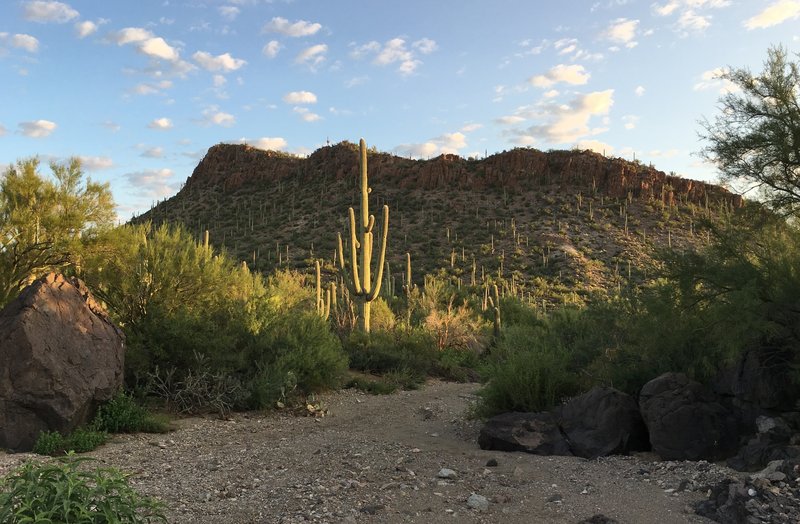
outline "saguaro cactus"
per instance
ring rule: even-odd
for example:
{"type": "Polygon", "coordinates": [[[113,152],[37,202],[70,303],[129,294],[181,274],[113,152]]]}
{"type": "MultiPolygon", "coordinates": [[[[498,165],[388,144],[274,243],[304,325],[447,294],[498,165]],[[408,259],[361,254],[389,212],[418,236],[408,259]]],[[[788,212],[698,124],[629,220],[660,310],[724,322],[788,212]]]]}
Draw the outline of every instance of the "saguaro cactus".
{"type": "Polygon", "coordinates": [[[361,186],[360,217],[357,225],[353,208],[349,207],[350,251],[350,272],[345,265],[341,233],[338,234],[338,243],[339,265],[345,276],[345,281],[352,296],[357,297],[361,327],[364,332],[369,333],[370,329],[370,316],[371,302],[378,297],[382,282],[388,233],[389,211],[388,205],[383,206],[382,234],[381,245],[377,267],[377,274],[373,280],[371,276],[371,267],[373,252],[373,229],[375,221],[374,215],[369,215],[369,194],[371,190],[368,185],[367,162],[367,150],[365,141],[361,139],[359,144],[360,154],[360,180],[361,186]],[[361,261],[359,265],[359,249],[361,261]]]}

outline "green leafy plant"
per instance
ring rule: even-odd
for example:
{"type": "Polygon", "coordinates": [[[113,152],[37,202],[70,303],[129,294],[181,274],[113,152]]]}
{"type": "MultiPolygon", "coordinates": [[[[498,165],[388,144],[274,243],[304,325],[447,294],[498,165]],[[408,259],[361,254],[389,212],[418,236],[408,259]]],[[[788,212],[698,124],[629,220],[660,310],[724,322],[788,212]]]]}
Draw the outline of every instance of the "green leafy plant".
{"type": "Polygon", "coordinates": [[[98,430],[91,426],[87,427],[78,428],[70,434],[65,436],[56,431],[45,431],[40,433],[33,447],[32,451],[37,454],[54,456],[61,455],[66,452],[75,452],[82,453],[91,451],[108,441],[109,436],[107,432],[98,430]]]}
{"type": "Polygon", "coordinates": [[[166,417],[154,415],[141,406],[137,404],[133,397],[120,390],[109,402],[100,406],[92,424],[97,430],[112,433],[130,433],[134,432],[161,433],[169,431],[169,422],[166,417]]]}
{"type": "Polygon", "coordinates": [[[130,487],[127,476],[114,468],[100,468],[93,471],[85,471],[80,468],[81,463],[91,459],[68,456],[46,463],[33,461],[27,462],[0,480],[0,522],[8,524],[37,523],[114,524],[141,524],[157,522],[167,522],[161,502],[153,498],[142,496],[130,487]]]}

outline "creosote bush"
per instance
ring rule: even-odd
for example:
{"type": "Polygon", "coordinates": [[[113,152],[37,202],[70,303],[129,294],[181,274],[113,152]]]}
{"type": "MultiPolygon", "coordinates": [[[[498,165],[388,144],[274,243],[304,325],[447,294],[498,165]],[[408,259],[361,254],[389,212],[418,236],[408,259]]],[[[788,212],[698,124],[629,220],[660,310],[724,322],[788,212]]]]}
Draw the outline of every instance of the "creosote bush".
{"type": "Polygon", "coordinates": [[[167,521],[163,513],[163,504],[155,499],[139,495],[129,484],[125,475],[113,468],[101,468],[88,472],[79,466],[88,459],[68,455],[52,462],[27,462],[0,480],[0,522],[8,524],[39,523],[112,524],[141,524],[167,521]]]}

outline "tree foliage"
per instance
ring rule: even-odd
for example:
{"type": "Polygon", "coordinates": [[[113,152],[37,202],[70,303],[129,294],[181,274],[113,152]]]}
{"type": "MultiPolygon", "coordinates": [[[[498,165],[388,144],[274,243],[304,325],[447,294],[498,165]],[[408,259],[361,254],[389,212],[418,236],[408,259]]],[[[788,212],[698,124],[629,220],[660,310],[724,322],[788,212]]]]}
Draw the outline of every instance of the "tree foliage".
{"type": "Polygon", "coordinates": [[[83,246],[96,232],[113,225],[114,205],[108,184],[99,184],[88,179],[84,181],[80,161],[74,158],[62,163],[51,162],[52,178],[46,178],[39,173],[39,159],[33,158],[19,161],[7,169],[0,179],[0,305],[13,298],[29,278],[51,270],[59,270],[79,262],[83,246]]]}
{"type": "Polygon", "coordinates": [[[787,49],[780,47],[770,48],[762,73],[755,75],[746,69],[732,69],[722,74],[720,78],[730,81],[735,88],[721,99],[721,112],[713,122],[705,121],[706,136],[702,137],[710,142],[703,152],[704,157],[718,165],[723,181],[743,183],[750,189],[757,189],[770,207],[787,216],[796,216],[800,210],[800,93],[800,64],[789,60],[787,49]]]}

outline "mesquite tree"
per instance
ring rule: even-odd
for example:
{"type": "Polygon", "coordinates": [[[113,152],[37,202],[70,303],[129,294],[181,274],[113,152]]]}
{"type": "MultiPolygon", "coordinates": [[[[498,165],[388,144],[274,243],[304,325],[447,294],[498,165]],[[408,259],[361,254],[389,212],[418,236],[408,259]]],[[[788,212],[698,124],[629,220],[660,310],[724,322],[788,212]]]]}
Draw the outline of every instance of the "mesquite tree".
{"type": "Polygon", "coordinates": [[[730,69],[719,77],[728,81],[736,88],[721,98],[721,112],[713,122],[705,121],[704,126],[707,134],[702,137],[710,143],[703,151],[703,156],[719,167],[723,181],[745,184],[745,191],[757,190],[768,206],[786,216],[797,216],[800,208],[800,63],[789,61],[787,50],[781,47],[770,48],[762,73],[755,75],[746,69],[730,69]]]}

